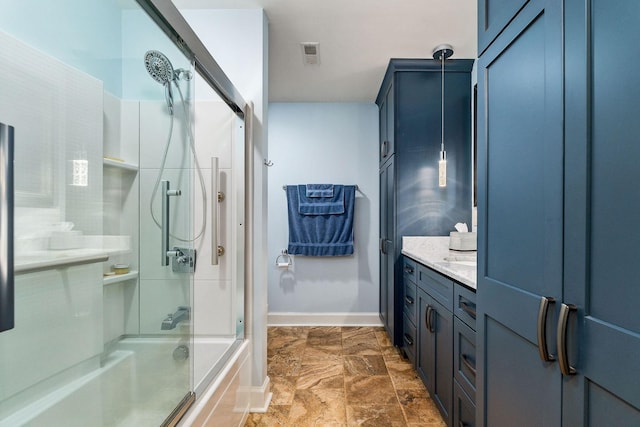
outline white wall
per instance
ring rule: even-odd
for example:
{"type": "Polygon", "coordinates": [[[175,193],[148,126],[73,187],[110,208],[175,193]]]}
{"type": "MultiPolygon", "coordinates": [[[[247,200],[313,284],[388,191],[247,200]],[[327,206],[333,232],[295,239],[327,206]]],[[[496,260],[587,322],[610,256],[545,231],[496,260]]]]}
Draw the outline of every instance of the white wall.
{"type": "Polygon", "coordinates": [[[374,103],[271,103],[269,109],[270,160],[275,164],[269,170],[269,213],[268,217],[269,251],[268,275],[269,279],[269,323],[314,323],[348,322],[350,317],[358,315],[357,323],[362,323],[363,315],[371,322],[378,323],[379,281],[379,265],[377,243],[379,217],[378,158],[377,154],[378,134],[378,109],[374,103]],[[346,257],[294,257],[294,267],[287,270],[275,267],[275,259],[288,244],[288,230],[286,196],[281,186],[306,183],[328,183],[357,184],[354,226],[354,255],[346,257]]]}

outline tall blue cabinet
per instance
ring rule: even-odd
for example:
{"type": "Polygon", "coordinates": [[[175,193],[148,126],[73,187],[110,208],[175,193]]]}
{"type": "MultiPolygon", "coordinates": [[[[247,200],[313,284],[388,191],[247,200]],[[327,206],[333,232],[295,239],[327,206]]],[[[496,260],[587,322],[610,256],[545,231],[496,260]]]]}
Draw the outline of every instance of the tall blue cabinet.
{"type": "Polygon", "coordinates": [[[480,0],[478,4],[478,119],[478,289],[476,422],[480,426],[640,426],[640,363],[640,317],[638,313],[640,265],[639,259],[640,233],[625,226],[640,219],[640,197],[638,192],[640,149],[640,110],[636,105],[640,90],[634,79],[640,58],[634,54],[640,35],[640,3],[634,0],[537,0],[506,2],[480,0]]]}
{"type": "Polygon", "coordinates": [[[441,137],[441,62],[430,59],[391,59],[376,100],[380,113],[380,134],[379,147],[380,169],[380,317],[395,346],[402,343],[402,263],[401,246],[402,236],[448,235],[458,221],[471,224],[472,187],[471,168],[471,71],[474,60],[450,59],[445,62],[445,148],[447,152],[447,188],[438,188],[438,165],[441,137]]]}

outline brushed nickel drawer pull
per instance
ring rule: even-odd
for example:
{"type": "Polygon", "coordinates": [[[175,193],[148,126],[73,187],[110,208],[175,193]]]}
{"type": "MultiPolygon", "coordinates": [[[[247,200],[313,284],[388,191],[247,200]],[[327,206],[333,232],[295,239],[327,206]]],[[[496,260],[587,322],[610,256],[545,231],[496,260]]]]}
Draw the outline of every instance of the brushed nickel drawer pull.
{"type": "Polygon", "coordinates": [[[475,378],[476,372],[475,361],[472,363],[469,356],[465,354],[462,354],[461,357],[463,364],[471,371],[475,378]]]}
{"type": "Polygon", "coordinates": [[[556,303],[554,297],[546,297],[542,296],[540,300],[537,322],[537,338],[539,354],[542,361],[547,362],[555,361],[556,357],[549,353],[547,344],[546,333],[546,329],[549,307],[549,305],[556,303]]]}
{"type": "Polygon", "coordinates": [[[563,303],[561,306],[558,325],[557,334],[558,359],[561,372],[564,376],[570,375],[575,375],[577,372],[575,368],[570,365],[567,354],[567,333],[568,319],[571,312],[577,311],[577,306],[570,304],[568,305],[563,303]]]}
{"type": "Polygon", "coordinates": [[[476,319],[476,312],[475,308],[471,307],[471,305],[464,301],[461,301],[460,304],[460,308],[468,314],[474,319],[476,319]]]}

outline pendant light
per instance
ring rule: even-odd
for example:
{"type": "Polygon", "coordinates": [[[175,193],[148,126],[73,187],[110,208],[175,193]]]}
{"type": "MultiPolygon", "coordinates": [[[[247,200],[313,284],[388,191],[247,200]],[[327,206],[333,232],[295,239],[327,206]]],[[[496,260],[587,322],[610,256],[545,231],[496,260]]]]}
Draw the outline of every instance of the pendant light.
{"type": "Polygon", "coordinates": [[[441,61],[441,146],[440,155],[438,163],[438,183],[439,187],[446,187],[447,175],[446,170],[447,162],[444,141],[444,118],[445,114],[444,105],[445,92],[444,79],[444,64],[446,59],[453,55],[454,52],[452,46],[444,44],[436,47],[433,51],[433,58],[441,61]]]}

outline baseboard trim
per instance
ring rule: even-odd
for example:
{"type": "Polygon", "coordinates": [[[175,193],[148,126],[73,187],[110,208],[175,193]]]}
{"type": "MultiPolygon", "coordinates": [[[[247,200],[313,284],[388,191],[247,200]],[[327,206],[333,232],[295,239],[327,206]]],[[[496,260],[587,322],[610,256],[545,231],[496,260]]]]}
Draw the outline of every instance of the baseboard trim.
{"type": "Polygon", "coordinates": [[[378,313],[307,313],[285,312],[268,313],[268,325],[271,326],[383,326],[378,313]]]}
{"type": "Polygon", "coordinates": [[[250,406],[249,411],[253,413],[265,413],[267,412],[272,398],[272,394],[270,390],[270,379],[267,375],[262,385],[262,386],[255,387],[251,387],[250,392],[250,406]]]}

